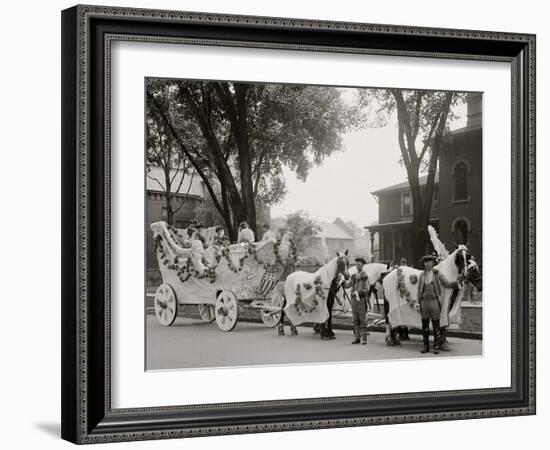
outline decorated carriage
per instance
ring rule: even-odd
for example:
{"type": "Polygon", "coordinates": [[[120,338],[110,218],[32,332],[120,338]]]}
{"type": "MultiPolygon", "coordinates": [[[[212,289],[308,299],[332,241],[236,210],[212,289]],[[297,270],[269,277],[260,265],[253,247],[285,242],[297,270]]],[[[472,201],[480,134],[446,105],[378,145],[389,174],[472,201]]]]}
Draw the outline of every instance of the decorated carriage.
{"type": "Polygon", "coordinates": [[[256,243],[225,244],[215,239],[214,229],[207,229],[202,239],[192,239],[184,229],[177,229],[164,222],[151,223],[156,254],[163,282],[156,291],[154,299],[154,308],[157,319],[164,326],[173,325],[181,305],[196,305],[201,319],[206,322],[216,321],[218,327],[223,331],[232,331],[237,323],[240,310],[244,308],[259,310],[263,323],[269,327],[276,327],[281,322],[284,299],[276,287],[285,267],[293,265],[296,260],[296,250],[289,233],[284,235],[281,240],[271,239],[256,243]]]}

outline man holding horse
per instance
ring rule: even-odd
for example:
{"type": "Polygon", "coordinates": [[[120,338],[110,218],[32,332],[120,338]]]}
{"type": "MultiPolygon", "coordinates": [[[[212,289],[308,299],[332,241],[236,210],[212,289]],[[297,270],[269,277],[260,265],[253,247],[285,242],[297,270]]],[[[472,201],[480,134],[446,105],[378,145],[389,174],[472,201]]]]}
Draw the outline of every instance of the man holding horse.
{"type": "Polygon", "coordinates": [[[357,272],[353,274],[349,280],[342,283],[345,289],[351,288],[351,304],[355,339],[352,342],[352,344],[358,344],[367,345],[367,296],[370,290],[368,278],[367,274],[363,272],[363,266],[368,262],[363,258],[358,256],[355,260],[357,264],[357,272]]]}
{"type": "Polygon", "coordinates": [[[440,350],[448,351],[449,349],[446,344],[442,339],[440,324],[441,310],[441,305],[440,300],[442,291],[441,286],[454,289],[458,288],[458,282],[449,282],[443,275],[433,268],[437,258],[433,255],[426,255],[420,260],[424,265],[424,271],[420,274],[418,284],[418,300],[420,305],[422,326],[423,346],[421,353],[425,353],[429,352],[429,325],[431,319],[434,338],[434,353],[438,354],[440,350]]]}

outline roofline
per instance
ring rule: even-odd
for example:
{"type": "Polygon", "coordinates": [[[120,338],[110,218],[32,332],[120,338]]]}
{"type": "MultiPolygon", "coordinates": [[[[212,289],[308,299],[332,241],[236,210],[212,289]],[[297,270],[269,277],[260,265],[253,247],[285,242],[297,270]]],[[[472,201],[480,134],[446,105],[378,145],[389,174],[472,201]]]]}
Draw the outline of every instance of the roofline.
{"type": "MultiPolygon", "coordinates": [[[[384,192],[399,191],[403,191],[410,190],[410,186],[404,187],[391,187],[396,185],[393,185],[386,188],[379,189],[375,191],[370,192],[371,195],[377,195],[380,193],[384,192]]],[[[437,185],[437,187],[439,183],[438,181],[434,181],[434,186],[437,185]]],[[[424,183],[420,185],[425,187],[426,183],[425,183],[424,183]]],[[[402,183],[398,183],[398,185],[400,184],[402,183]]]]}
{"type": "MultiPolygon", "coordinates": [[[[178,197],[197,198],[201,199],[205,197],[198,194],[185,193],[171,192],[171,195],[178,196],[178,197]]],[[[147,194],[152,193],[161,194],[166,195],[166,191],[159,190],[155,190],[147,189],[146,192],[147,194]]]]}
{"type": "MultiPolygon", "coordinates": [[[[372,228],[389,228],[393,226],[407,226],[412,225],[413,221],[412,218],[410,221],[406,221],[390,222],[376,224],[364,226],[363,228],[366,229],[370,230],[372,228]]],[[[431,217],[429,220],[430,223],[437,222],[441,221],[439,217],[431,217]]]]}
{"type": "Polygon", "coordinates": [[[473,131],[482,130],[482,125],[473,125],[475,126],[470,125],[466,125],[462,127],[452,130],[451,130],[447,133],[444,134],[443,137],[452,136],[459,134],[462,134],[466,132],[473,131]]]}

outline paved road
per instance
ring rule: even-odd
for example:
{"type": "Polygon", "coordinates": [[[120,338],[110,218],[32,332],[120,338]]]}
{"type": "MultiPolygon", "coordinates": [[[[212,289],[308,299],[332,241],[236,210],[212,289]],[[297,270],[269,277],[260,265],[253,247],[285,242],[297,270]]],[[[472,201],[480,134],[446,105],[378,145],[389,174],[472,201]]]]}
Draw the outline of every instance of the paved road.
{"type": "Polygon", "coordinates": [[[323,341],[308,327],[298,327],[299,336],[289,336],[288,327],[286,336],[277,336],[277,329],[269,329],[261,324],[249,322],[240,322],[233,331],[228,333],[220,331],[214,323],[208,324],[196,319],[178,317],[172,326],[164,327],[158,323],[154,316],[147,315],[147,366],[148,370],[163,369],[237,366],[304,363],[412,358],[470,356],[481,355],[483,341],[457,338],[448,339],[454,351],[437,354],[420,354],[421,340],[420,336],[411,336],[411,340],[398,347],[386,347],[383,333],[371,332],[368,338],[368,345],[351,345],[352,336],[351,331],[336,330],[337,340],[323,341]]]}

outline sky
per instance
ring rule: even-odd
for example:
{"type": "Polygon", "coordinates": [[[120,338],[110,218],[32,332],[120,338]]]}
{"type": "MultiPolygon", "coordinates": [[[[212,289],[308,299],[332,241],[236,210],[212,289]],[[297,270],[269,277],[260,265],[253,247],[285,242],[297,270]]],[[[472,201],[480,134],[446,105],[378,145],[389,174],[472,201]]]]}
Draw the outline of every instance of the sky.
{"type": "MultiPolygon", "coordinates": [[[[271,207],[272,217],[279,217],[303,209],[318,221],[332,222],[338,217],[346,221],[352,221],[359,226],[363,227],[378,220],[378,204],[371,192],[390,185],[406,181],[406,168],[399,163],[400,155],[397,132],[397,119],[395,113],[385,127],[364,129],[343,134],[343,151],[333,153],[321,166],[312,168],[306,182],[299,181],[291,170],[285,170],[288,193],[282,202],[271,207]]],[[[451,130],[465,125],[465,106],[460,106],[455,111],[460,117],[451,124],[451,130]]]]}

